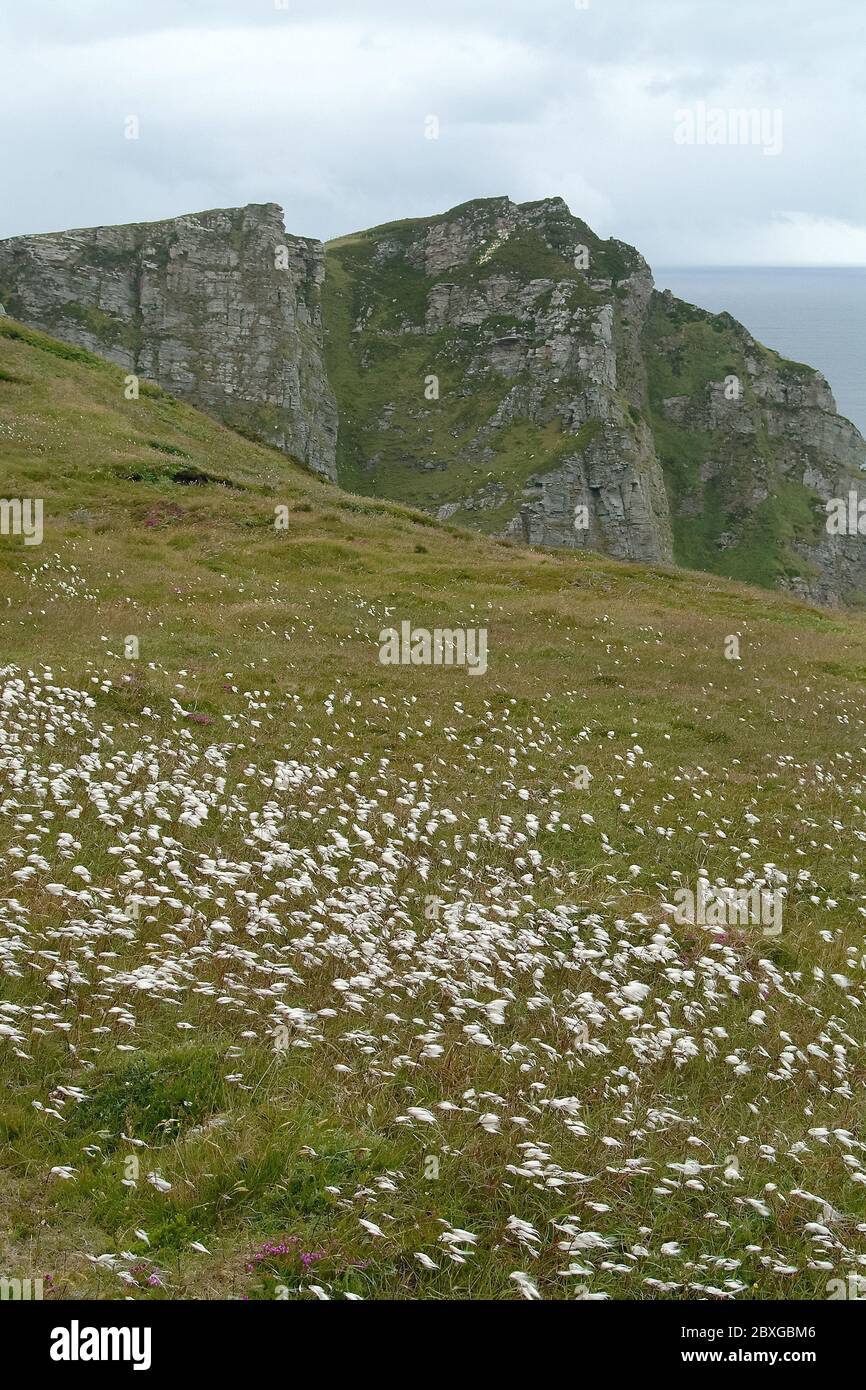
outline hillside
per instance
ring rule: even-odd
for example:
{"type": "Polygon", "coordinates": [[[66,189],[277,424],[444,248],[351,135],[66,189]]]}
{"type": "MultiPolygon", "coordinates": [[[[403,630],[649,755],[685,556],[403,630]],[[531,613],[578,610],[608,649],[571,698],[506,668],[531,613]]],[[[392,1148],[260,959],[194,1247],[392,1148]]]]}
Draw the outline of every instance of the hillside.
{"type": "Polygon", "coordinates": [[[0,901],[0,1249],[8,1276],[44,1278],[46,1297],[159,1298],[817,1298],[866,1264],[866,1157],[863,1140],[865,620],[712,576],[574,550],[533,551],[383,500],[349,494],[149,385],[127,401],[122,367],[0,318],[0,430],[4,499],[44,500],[43,544],[0,534],[0,832],[6,884],[0,901]],[[486,631],[486,667],[381,664],[381,632],[402,625],[486,631]],[[714,895],[734,886],[780,895],[782,926],[680,924],[672,905],[704,876],[714,895]]]}
{"type": "Polygon", "coordinates": [[[504,197],[475,200],[442,214],[383,225],[328,244],[288,234],[276,203],[196,213],[159,222],[18,237],[0,241],[0,306],[22,322],[100,355],[208,412],[250,438],[278,448],[354,493],[401,502],[476,531],[546,547],[597,551],[625,560],[679,565],[790,592],[825,605],[861,606],[866,596],[866,554],[859,534],[827,534],[827,502],[865,497],[866,444],[853,424],[838,415],[830,388],[821,374],[766,349],[729,315],[712,315],[655,290],[650,269],[637,250],[617,240],[602,240],[557,197],[519,205],[504,197]]]}

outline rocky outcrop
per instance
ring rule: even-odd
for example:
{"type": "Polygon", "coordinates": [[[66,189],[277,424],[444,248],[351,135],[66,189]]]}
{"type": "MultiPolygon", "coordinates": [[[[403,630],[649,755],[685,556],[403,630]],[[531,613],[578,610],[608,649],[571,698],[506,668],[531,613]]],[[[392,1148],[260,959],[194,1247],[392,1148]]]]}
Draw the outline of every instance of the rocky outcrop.
{"type": "Polygon", "coordinates": [[[89,229],[0,240],[0,300],[13,317],[106,357],[128,370],[203,408],[242,432],[291,454],[326,476],[335,478],[336,406],[323,366],[320,291],[325,269],[321,243],[285,234],[281,209],[271,203],[202,213],[154,223],[89,229]]]}
{"type": "Polygon", "coordinates": [[[853,497],[852,515],[866,495],[866,444],[853,424],[837,414],[833,395],[822,374],[767,350],[729,315],[713,315],[679,301],[668,292],[654,295],[644,333],[650,416],[671,499],[677,559],[686,564],[784,588],[821,603],[862,602],[866,597],[866,538],[853,526],[837,534],[828,527],[828,503],[853,497]]]}
{"type": "Polygon", "coordinates": [[[866,602],[866,536],[857,529],[866,445],[854,425],[840,417],[824,377],[763,348],[730,315],[712,315],[655,290],[649,267],[636,250],[616,240],[602,240],[557,197],[520,205],[497,197],[470,202],[440,216],[398,222],[322,245],[286,234],[277,204],[208,212],[160,222],[0,241],[0,302],[13,317],[96,352],[209,411],[233,427],[289,453],[351,490],[411,503],[438,517],[536,545],[595,549],[630,561],[673,562],[799,593],[822,603],[866,602]],[[828,528],[827,504],[850,499],[847,528],[828,528]]]}
{"type": "Polygon", "coordinates": [[[564,547],[581,546],[631,560],[673,560],[672,541],[667,496],[650,434],[644,429],[607,419],[591,442],[571,453],[558,467],[532,476],[523,486],[520,510],[505,528],[505,533],[534,545],[564,547]]]}
{"type": "Polygon", "coordinates": [[[649,270],[637,253],[617,242],[602,242],[556,198],[520,206],[505,198],[470,203],[438,219],[396,224],[329,247],[326,310],[332,379],[342,383],[340,477],[349,486],[419,501],[436,514],[543,545],[596,548],[630,560],[671,561],[673,556],[668,500],[651,433],[632,409],[643,399],[645,377],[637,342],[653,289],[649,270]]]}
{"type": "Polygon", "coordinates": [[[729,315],[711,315],[655,291],[649,268],[633,247],[600,239],[557,198],[519,205],[499,197],[470,203],[441,216],[396,223],[332,243],[326,250],[325,312],[327,358],[339,400],[338,478],[354,490],[411,501],[440,517],[539,545],[591,548],[634,561],[673,561],[766,585],[786,587],[823,603],[866,599],[866,537],[828,532],[825,505],[831,498],[866,495],[862,473],[866,445],[853,425],[839,417],[824,378],[763,348],[729,315]]]}

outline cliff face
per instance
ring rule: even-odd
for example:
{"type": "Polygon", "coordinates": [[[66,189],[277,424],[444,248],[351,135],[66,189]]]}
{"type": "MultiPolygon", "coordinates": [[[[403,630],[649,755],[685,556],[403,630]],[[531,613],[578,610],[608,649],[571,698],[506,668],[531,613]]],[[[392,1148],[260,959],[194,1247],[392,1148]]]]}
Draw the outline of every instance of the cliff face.
{"type": "Polygon", "coordinates": [[[637,336],[653,289],[648,268],[637,253],[617,242],[602,242],[557,199],[518,207],[505,198],[472,203],[440,218],[395,224],[330,245],[326,283],[326,337],[329,366],[342,413],[337,475],[346,486],[413,501],[447,518],[542,545],[589,546],[632,560],[673,560],[668,500],[652,437],[639,411],[645,387],[637,336]]]}
{"type": "Polygon", "coordinates": [[[557,198],[519,205],[499,197],[469,203],[440,216],[388,224],[328,245],[287,235],[276,203],[210,212],[154,223],[0,241],[0,300],[14,317],[101,354],[205,409],[247,435],[283,449],[351,490],[414,504],[443,519],[543,546],[588,547],[633,561],[677,563],[768,586],[784,586],[819,602],[866,602],[866,547],[860,534],[829,534],[825,504],[833,498],[866,498],[866,445],[854,426],[839,416],[824,377],[765,349],[728,315],[712,315],[654,290],[650,269],[635,249],[615,240],[602,241],[557,198]]]}
{"type": "Polygon", "coordinates": [[[267,204],[195,214],[157,223],[98,228],[0,241],[0,301],[13,317],[97,353],[201,407],[246,434],[295,455],[321,474],[335,477],[336,407],[323,367],[320,289],[324,273],[321,243],[286,235],[279,206],[267,204]]]}
{"type": "Polygon", "coordinates": [[[341,412],[337,476],[352,489],[413,502],[444,518],[543,545],[596,548],[630,560],[673,561],[766,585],[788,587],[821,602],[858,601],[866,592],[863,537],[827,534],[824,502],[851,492],[866,497],[862,471],[866,445],[853,425],[836,414],[832,394],[821,375],[766,350],[729,316],[707,314],[654,291],[650,269],[635,250],[617,241],[602,241],[557,198],[518,206],[503,198],[471,203],[441,216],[392,224],[329,244],[325,290],[327,362],[341,412]]]}
{"type": "Polygon", "coordinates": [[[666,478],[674,521],[675,553],[678,562],[770,586],[787,588],[813,600],[828,603],[862,601],[866,594],[866,558],[863,535],[829,535],[826,503],[834,498],[866,497],[866,444],[854,425],[837,414],[831,389],[820,373],[766,349],[729,315],[712,315],[664,294],[654,294],[643,336],[648,375],[649,418],[666,478]]]}

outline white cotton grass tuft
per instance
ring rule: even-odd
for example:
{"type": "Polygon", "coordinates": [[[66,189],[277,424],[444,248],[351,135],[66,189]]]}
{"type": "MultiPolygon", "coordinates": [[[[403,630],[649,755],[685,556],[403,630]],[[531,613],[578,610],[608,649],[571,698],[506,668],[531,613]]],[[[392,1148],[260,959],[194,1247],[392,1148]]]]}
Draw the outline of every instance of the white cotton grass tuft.
{"type": "MultiPolygon", "coordinates": [[[[335,1166],[328,1126],[308,1128],[291,1160],[308,1168],[347,1249],[360,1263],[406,1254],[418,1296],[479,1287],[515,1298],[744,1297],[752,1286],[801,1291],[800,1277],[844,1277],[866,1177],[866,1147],[855,1127],[864,991],[862,946],[846,925],[866,917],[866,878],[838,847],[866,836],[854,772],[841,748],[833,766],[798,765],[780,746],[759,788],[732,765],[694,765],[662,734],[640,727],[640,744],[602,726],[562,724],[543,700],[529,716],[498,694],[433,710],[384,692],[362,699],[334,686],[327,732],[299,694],[277,698],[233,671],[235,711],[222,727],[190,724],[183,705],[142,705],[128,731],[96,694],[6,668],[0,687],[0,787],[9,872],[0,908],[0,972],[11,987],[0,1004],[0,1046],[31,1087],[33,1117],[51,1142],[40,1176],[70,1200],[109,1164],[130,1211],[127,1228],[147,1250],[154,1206],[169,1215],[220,1153],[247,1142],[242,1117],[268,1112],[304,1075],[331,1126],[350,1135],[335,1166]],[[114,1071],[144,1072],[157,1037],[178,1056],[200,1056],[217,1036],[216,1111],[203,1114],[195,1079],[155,1132],[132,1105],[80,1148],[74,1119],[114,1071]],[[679,888],[697,888],[697,863],[715,889],[783,886],[792,942],[734,923],[683,925],[673,909],[679,888]],[[804,829],[783,859],[773,798],[784,785],[799,805],[804,829]],[[428,746],[430,730],[443,736],[460,774],[428,746]],[[599,765],[581,790],[572,771],[582,757],[599,765]],[[47,1054],[59,1059],[49,1085],[41,1068],[47,1054]],[[262,750],[278,724],[277,750],[262,750]]],[[[138,1255],[121,1251],[87,1261],[127,1285],[138,1255]]],[[[350,1298],[321,1263],[303,1295],[350,1298]]],[[[188,1264],[210,1270],[208,1226],[186,1245],[188,1264]]]]}

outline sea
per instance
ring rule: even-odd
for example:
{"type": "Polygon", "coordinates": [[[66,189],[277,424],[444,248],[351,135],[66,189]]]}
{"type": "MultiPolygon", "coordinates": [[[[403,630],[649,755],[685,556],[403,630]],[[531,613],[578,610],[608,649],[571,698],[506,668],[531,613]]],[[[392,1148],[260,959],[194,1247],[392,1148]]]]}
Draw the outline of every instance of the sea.
{"type": "Polygon", "coordinates": [[[745,326],[756,339],[790,359],[815,367],[824,374],[834,394],[839,412],[853,422],[866,437],[866,268],[665,267],[653,269],[657,288],[670,290],[679,298],[713,312],[727,311],[745,326]]]}

